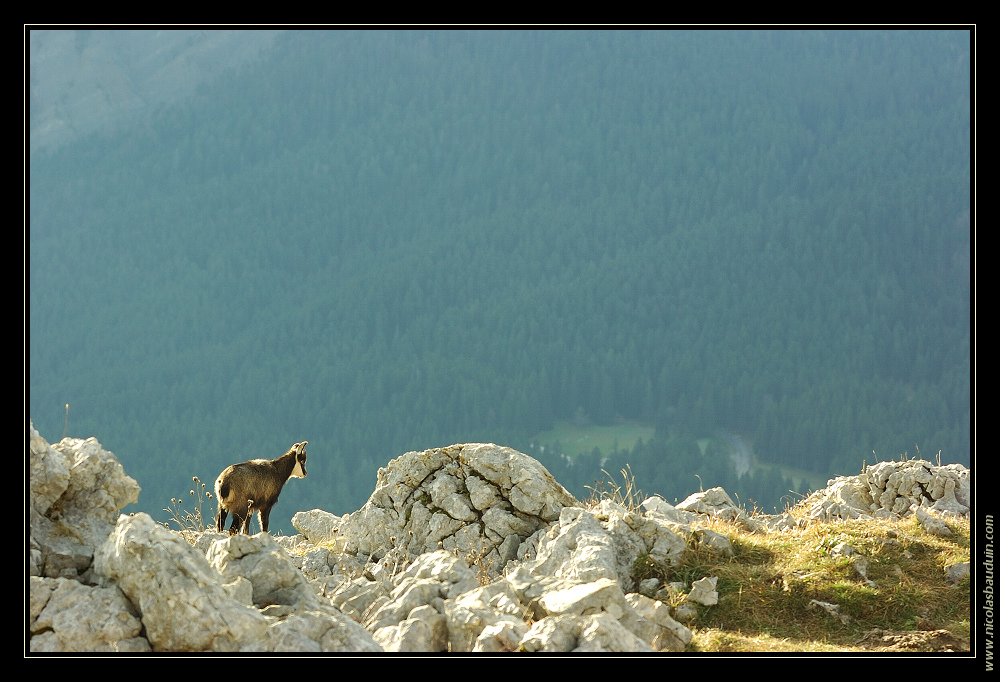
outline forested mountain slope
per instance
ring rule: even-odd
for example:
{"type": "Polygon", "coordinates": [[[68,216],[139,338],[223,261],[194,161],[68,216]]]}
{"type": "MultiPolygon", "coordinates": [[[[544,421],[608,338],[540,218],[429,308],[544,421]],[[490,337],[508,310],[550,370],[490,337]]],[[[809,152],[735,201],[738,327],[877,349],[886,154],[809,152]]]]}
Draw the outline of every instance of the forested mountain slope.
{"type": "MultiPolygon", "coordinates": [[[[280,456],[294,441],[309,440],[310,476],[284,492],[271,525],[303,508],[354,511],[372,489],[376,469],[406,450],[488,440],[528,451],[532,436],[564,418],[600,425],[631,419],[657,426],[657,437],[630,452],[598,453],[570,464],[551,449],[537,456],[572,492],[628,462],[649,493],[685,497],[698,482],[738,489],[721,438],[703,452],[694,439],[723,431],[742,434],[761,460],[827,474],[858,472],[863,460],[894,458],[904,451],[970,464],[971,306],[970,36],[964,31],[282,32],[265,56],[199,88],[195,96],[111,137],[96,134],[29,160],[29,410],[40,433],[59,435],[70,403],[69,436],[100,435],[144,488],[138,506],[155,515],[196,476],[208,481],[234,460],[280,456]]],[[[772,475],[759,491],[744,477],[745,494],[770,507],[789,483],[772,475]]]]}

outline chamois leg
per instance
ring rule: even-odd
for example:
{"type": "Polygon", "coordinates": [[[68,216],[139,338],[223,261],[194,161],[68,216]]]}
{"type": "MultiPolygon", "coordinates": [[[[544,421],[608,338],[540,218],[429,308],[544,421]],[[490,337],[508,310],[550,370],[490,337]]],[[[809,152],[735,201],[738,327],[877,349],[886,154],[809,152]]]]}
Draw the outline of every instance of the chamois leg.
{"type": "Polygon", "coordinates": [[[261,526],[263,532],[268,532],[269,525],[269,521],[270,507],[268,507],[259,509],[260,520],[261,526]]]}
{"type": "Polygon", "coordinates": [[[253,499],[247,501],[247,508],[242,518],[242,524],[241,533],[249,535],[250,533],[250,528],[255,509],[254,506],[255,503],[253,499]]]}
{"type": "Polygon", "coordinates": [[[216,517],[216,527],[218,532],[223,532],[225,528],[225,523],[228,516],[228,512],[220,506],[218,513],[216,517]]]}
{"type": "Polygon", "coordinates": [[[246,517],[241,517],[239,513],[234,511],[233,514],[233,520],[229,530],[229,535],[234,535],[240,532],[246,532],[246,526],[248,525],[248,521],[246,517]]]}

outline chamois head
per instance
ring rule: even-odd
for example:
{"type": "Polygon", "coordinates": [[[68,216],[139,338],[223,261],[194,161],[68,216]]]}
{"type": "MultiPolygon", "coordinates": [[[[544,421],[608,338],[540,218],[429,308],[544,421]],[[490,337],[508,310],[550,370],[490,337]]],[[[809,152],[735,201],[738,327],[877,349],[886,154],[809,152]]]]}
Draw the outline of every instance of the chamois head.
{"type": "Polygon", "coordinates": [[[309,441],[304,441],[300,443],[295,443],[285,456],[294,455],[295,464],[289,477],[295,477],[304,478],[307,476],[306,465],[307,454],[305,448],[309,441]]]}

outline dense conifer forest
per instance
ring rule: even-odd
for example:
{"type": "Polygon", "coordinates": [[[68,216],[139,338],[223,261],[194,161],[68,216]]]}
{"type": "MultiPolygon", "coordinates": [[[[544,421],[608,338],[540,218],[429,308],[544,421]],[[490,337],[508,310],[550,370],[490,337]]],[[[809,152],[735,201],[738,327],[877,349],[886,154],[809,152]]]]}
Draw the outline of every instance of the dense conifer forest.
{"type": "Polygon", "coordinates": [[[28,183],[28,411],[44,438],[60,439],[69,403],[68,436],[97,436],[144,488],[138,507],[161,519],[170,497],[188,494],[192,475],[211,482],[225,465],[254,457],[277,457],[296,441],[309,440],[309,478],[289,484],[271,519],[287,533],[292,512],[317,507],[339,514],[358,509],[374,488],[376,469],[405,451],[472,441],[501,442],[536,456],[575,494],[628,464],[642,490],[672,499],[716,484],[767,510],[806,485],[777,466],[829,475],[858,473],[863,462],[915,455],[971,463],[971,47],[967,31],[557,31],[312,31],[283,33],[270,52],[142,121],[31,156],[28,183]],[[563,419],[585,426],[633,422],[655,426],[655,436],[633,447],[569,457],[533,437],[563,419]],[[725,433],[751,444],[759,466],[738,479],[725,433]]]}

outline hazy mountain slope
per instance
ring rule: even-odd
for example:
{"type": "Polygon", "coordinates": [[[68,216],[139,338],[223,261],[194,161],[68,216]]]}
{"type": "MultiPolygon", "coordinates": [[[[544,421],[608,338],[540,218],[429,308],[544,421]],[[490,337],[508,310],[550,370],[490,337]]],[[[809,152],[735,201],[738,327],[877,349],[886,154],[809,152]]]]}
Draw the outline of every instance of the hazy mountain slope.
{"type": "Polygon", "coordinates": [[[269,49],[279,31],[215,30],[43,30],[31,30],[28,37],[29,75],[30,151],[50,150],[93,132],[110,133],[116,126],[148,119],[155,106],[182,101],[193,94],[198,87],[210,82],[226,70],[261,55],[269,49]]]}
{"type": "MultiPolygon", "coordinates": [[[[58,435],[70,402],[70,435],[101,433],[145,488],[139,504],[155,514],[196,475],[208,481],[233,460],[279,455],[296,441],[310,440],[310,479],[280,505],[352,511],[384,462],[408,449],[490,439],[521,448],[555,419],[579,416],[596,424],[631,418],[658,426],[657,440],[619,458],[647,471],[663,495],[679,471],[724,477],[728,452],[699,451],[694,439],[724,429],[750,439],[759,458],[819,472],[855,472],[873,450],[887,459],[913,447],[967,463],[970,452],[970,101],[967,33],[337,32],[282,33],[263,58],[226,73],[114,138],[92,136],[32,158],[30,182],[30,410],[39,428],[58,435]]],[[[574,475],[584,484],[599,475],[599,456],[574,475]]]]}

